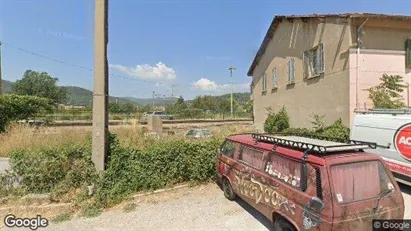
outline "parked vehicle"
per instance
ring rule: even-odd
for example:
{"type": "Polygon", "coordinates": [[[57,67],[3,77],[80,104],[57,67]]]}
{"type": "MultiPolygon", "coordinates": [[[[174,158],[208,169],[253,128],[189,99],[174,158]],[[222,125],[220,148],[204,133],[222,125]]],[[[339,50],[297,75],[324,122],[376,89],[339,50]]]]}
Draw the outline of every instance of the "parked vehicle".
{"type": "Polygon", "coordinates": [[[172,120],[174,119],[173,116],[169,115],[165,112],[161,111],[154,111],[152,112],[148,112],[143,114],[140,120],[140,123],[147,123],[147,120],[148,116],[152,115],[157,116],[161,116],[159,117],[163,120],[172,120]]]}
{"type": "Polygon", "coordinates": [[[327,141],[295,136],[272,136],[260,134],[241,134],[227,137],[217,154],[217,181],[221,184],[226,198],[232,201],[238,196],[255,208],[270,220],[276,230],[372,230],[372,219],[404,219],[404,201],[399,186],[383,160],[377,155],[364,152],[364,148],[377,148],[375,143],[352,141],[348,144],[327,141]]]}
{"type": "Polygon", "coordinates": [[[369,151],[382,157],[398,182],[411,186],[411,110],[392,110],[386,109],[384,110],[356,111],[352,125],[350,138],[356,140],[372,141],[377,143],[377,148],[369,151]]]}
{"type": "Polygon", "coordinates": [[[203,138],[208,138],[212,137],[212,133],[211,132],[209,129],[191,129],[186,135],[187,138],[192,138],[196,139],[203,138]]]}

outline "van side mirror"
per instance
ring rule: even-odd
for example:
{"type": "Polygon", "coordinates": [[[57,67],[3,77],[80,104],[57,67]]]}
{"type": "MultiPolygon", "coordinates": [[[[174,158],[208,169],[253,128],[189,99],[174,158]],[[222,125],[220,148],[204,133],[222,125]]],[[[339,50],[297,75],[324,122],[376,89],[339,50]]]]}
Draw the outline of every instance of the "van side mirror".
{"type": "Polygon", "coordinates": [[[307,176],[308,174],[307,165],[305,162],[301,164],[301,187],[302,191],[305,191],[307,188],[307,180],[308,176],[307,176]]]}

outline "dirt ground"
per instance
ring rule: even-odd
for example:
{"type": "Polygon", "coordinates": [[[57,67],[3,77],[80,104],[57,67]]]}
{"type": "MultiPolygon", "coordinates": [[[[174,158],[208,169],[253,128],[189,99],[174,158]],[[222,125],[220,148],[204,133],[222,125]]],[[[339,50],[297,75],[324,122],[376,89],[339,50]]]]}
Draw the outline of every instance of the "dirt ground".
{"type": "MultiPolygon", "coordinates": [[[[137,198],[107,211],[95,218],[81,218],[50,225],[46,228],[38,229],[48,231],[71,231],[75,230],[82,231],[94,230],[98,231],[109,230],[139,231],[162,230],[194,230],[198,231],[203,230],[245,231],[251,230],[255,231],[264,230],[272,230],[268,220],[242,200],[232,201],[227,200],[218,186],[214,184],[208,184],[189,188],[184,188],[176,190],[137,198]],[[130,204],[134,204],[137,206],[132,210],[127,212],[123,209],[130,204]]],[[[406,205],[405,219],[411,219],[411,187],[401,185],[406,205]]],[[[16,229],[3,229],[2,230],[14,230],[16,229]]]]}

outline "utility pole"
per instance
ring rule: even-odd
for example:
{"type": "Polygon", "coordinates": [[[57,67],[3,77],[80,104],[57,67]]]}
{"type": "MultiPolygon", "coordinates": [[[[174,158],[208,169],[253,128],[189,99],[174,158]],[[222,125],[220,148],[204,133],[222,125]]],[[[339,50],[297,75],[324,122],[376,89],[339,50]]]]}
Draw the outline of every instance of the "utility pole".
{"type": "Polygon", "coordinates": [[[233,118],[233,70],[237,69],[236,68],[232,66],[230,66],[229,69],[230,73],[231,85],[231,118],[233,118]]]}
{"type": "Polygon", "coordinates": [[[108,36],[108,0],[95,0],[95,11],[94,50],[94,79],[93,102],[93,127],[92,150],[92,159],[98,172],[105,171],[108,150],[108,74],[107,50],[108,36]]]}
{"type": "Polygon", "coordinates": [[[155,91],[153,91],[152,94],[153,94],[152,97],[152,105],[154,111],[155,103],[155,91]]]}
{"type": "Polygon", "coordinates": [[[174,89],[175,85],[171,85],[171,95],[173,99],[174,97],[174,89]]]}
{"type": "Polygon", "coordinates": [[[1,50],[1,46],[2,44],[0,40],[0,94],[1,96],[3,91],[2,90],[2,69],[1,54],[2,56],[1,50]]]}

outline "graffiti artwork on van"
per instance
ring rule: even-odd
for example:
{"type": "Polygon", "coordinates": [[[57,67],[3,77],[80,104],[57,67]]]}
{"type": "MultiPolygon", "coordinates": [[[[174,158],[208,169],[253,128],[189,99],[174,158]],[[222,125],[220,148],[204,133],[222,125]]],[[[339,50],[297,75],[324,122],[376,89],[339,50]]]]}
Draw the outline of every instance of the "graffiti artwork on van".
{"type": "Polygon", "coordinates": [[[270,186],[266,184],[264,178],[258,179],[252,175],[248,174],[244,174],[237,172],[235,176],[238,181],[233,185],[239,193],[247,197],[255,200],[256,204],[263,203],[268,205],[278,210],[282,208],[293,215],[295,214],[295,204],[287,199],[285,196],[281,195],[275,187],[270,186]]]}
{"type": "Polygon", "coordinates": [[[289,174],[288,175],[280,172],[272,167],[271,163],[268,163],[265,170],[269,175],[276,177],[281,180],[295,187],[300,187],[300,177],[289,174]]]}

